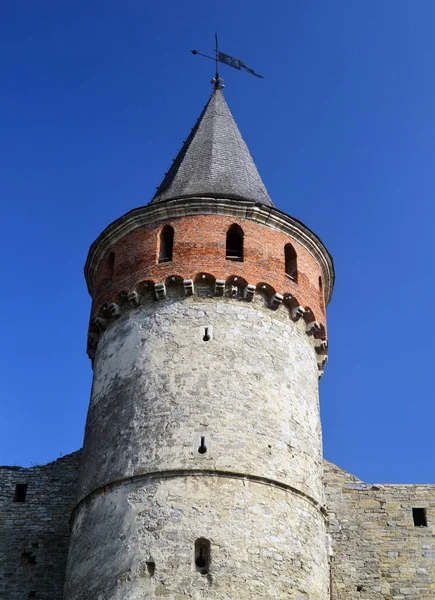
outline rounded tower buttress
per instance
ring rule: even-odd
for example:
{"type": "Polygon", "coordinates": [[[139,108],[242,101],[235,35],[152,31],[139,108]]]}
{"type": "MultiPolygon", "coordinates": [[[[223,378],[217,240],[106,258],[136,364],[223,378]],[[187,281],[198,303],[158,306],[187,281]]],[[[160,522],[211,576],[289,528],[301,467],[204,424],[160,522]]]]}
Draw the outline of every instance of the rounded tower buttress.
{"type": "Polygon", "coordinates": [[[173,600],[192,598],[270,598],[296,600],[327,600],[329,575],[322,477],[322,447],[317,384],[327,358],[325,306],[331,295],[334,278],[332,260],[320,240],[302,224],[274,208],[220,92],[216,90],[150,205],[134,210],[110,225],[92,245],[84,271],[93,301],[87,347],[95,370],[86,427],[77,503],[72,516],[72,533],[65,592],[65,600],[139,600],[164,597],[173,600]],[[221,149],[213,163],[204,167],[203,150],[206,140],[221,149]],[[226,130],[235,172],[225,157],[225,139],[209,137],[226,130]]]}

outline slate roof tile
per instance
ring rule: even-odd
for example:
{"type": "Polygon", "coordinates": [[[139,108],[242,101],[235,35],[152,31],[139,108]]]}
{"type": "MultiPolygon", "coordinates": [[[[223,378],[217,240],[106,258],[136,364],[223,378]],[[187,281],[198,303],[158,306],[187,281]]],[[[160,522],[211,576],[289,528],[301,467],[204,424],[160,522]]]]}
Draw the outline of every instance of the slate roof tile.
{"type": "Polygon", "coordinates": [[[251,200],[265,205],[274,206],[263,183],[253,160],[230,111],[221,90],[217,89],[213,93],[186,141],[160,185],[151,203],[162,202],[179,198],[196,197],[228,198],[232,199],[251,200]]]}

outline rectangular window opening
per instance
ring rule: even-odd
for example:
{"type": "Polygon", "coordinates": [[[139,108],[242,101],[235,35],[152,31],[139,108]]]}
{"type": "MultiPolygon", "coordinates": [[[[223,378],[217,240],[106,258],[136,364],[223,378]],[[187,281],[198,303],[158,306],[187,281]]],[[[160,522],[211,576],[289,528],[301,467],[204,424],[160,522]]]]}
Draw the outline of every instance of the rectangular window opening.
{"type": "Polygon", "coordinates": [[[427,525],[426,513],[426,509],[424,508],[412,508],[414,524],[417,527],[426,527],[427,525]]]}
{"type": "Polygon", "coordinates": [[[25,502],[27,493],[28,484],[16,484],[16,487],[14,497],[14,502],[25,502]]]}

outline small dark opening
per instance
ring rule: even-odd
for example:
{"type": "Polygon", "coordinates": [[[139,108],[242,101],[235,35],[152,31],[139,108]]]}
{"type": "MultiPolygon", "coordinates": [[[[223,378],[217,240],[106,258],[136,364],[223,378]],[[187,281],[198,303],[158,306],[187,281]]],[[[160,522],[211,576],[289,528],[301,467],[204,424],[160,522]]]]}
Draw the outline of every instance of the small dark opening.
{"type": "Polygon", "coordinates": [[[209,341],[211,338],[209,334],[209,328],[205,326],[204,331],[203,341],[209,341]]]}
{"type": "Polygon", "coordinates": [[[234,224],[227,230],[226,243],[226,260],[229,260],[237,262],[243,262],[243,242],[244,234],[242,229],[238,224],[234,224]]]}
{"type": "Polygon", "coordinates": [[[155,570],[155,562],[151,561],[147,562],[146,563],[147,571],[148,573],[151,577],[154,576],[155,570]]]}
{"type": "Polygon", "coordinates": [[[209,571],[210,565],[210,541],[203,538],[201,538],[195,541],[194,555],[195,559],[195,565],[198,571],[203,575],[207,575],[209,571]]]}
{"type": "Polygon", "coordinates": [[[413,512],[413,516],[414,524],[415,526],[426,527],[427,525],[426,510],[425,508],[413,508],[412,510],[413,512]]]}
{"type": "Polygon", "coordinates": [[[28,598],[30,599],[32,598],[36,598],[36,592],[34,591],[30,591],[32,592],[29,592],[28,598]]]}
{"type": "Polygon", "coordinates": [[[202,436],[200,438],[200,445],[198,448],[198,453],[203,454],[204,454],[207,452],[207,448],[205,444],[205,438],[206,437],[202,436]]]}
{"type": "Polygon", "coordinates": [[[356,588],[358,592],[359,592],[363,590],[363,586],[362,585],[358,585],[357,588],[356,588]]]}
{"type": "Polygon", "coordinates": [[[24,564],[36,564],[36,556],[30,552],[28,552],[24,551],[21,555],[21,563],[24,564]]]}
{"type": "Polygon", "coordinates": [[[39,548],[39,543],[33,543],[30,545],[34,548],[39,548]]]}
{"type": "Polygon", "coordinates": [[[28,484],[16,484],[15,492],[14,497],[14,502],[25,502],[27,493],[28,484]]]}
{"type": "Polygon", "coordinates": [[[159,263],[168,262],[172,262],[173,253],[174,229],[170,226],[165,226],[160,233],[159,256],[159,263]]]}
{"type": "Polygon", "coordinates": [[[287,277],[296,283],[297,283],[298,279],[297,266],[297,257],[296,252],[292,244],[286,244],[284,248],[285,258],[285,272],[287,277]]]}

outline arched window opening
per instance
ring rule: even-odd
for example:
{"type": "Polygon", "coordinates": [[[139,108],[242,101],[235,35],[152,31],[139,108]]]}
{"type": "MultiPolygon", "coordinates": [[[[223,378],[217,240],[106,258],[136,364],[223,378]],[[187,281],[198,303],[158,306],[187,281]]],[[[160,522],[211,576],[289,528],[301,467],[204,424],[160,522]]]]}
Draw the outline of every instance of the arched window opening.
{"type": "Polygon", "coordinates": [[[106,263],[104,267],[104,272],[103,285],[106,287],[111,287],[112,285],[114,272],[115,258],[115,253],[111,252],[108,257],[106,263]]]}
{"type": "Polygon", "coordinates": [[[195,541],[194,550],[194,557],[196,569],[199,572],[203,575],[209,574],[210,564],[210,541],[204,538],[200,538],[195,541]]]}
{"type": "Polygon", "coordinates": [[[243,262],[243,242],[244,234],[242,229],[238,224],[234,224],[227,230],[226,243],[226,259],[237,262],[243,262]]]}
{"type": "Polygon", "coordinates": [[[297,266],[297,256],[294,247],[290,244],[286,244],[284,249],[285,255],[285,272],[287,277],[296,283],[298,279],[297,266]]]}
{"type": "Polygon", "coordinates": [[[162,229],[160,233],[159,248],[159,263],[168,262],[172,261],[173,254],[173,250],[174,230],[172,227],[167,225],[162,229]]]}
{"type": "Polygon", "coordinates": [[[320,306],[323,311],[325,307],[324,302],[324,294],[322,277],[320,275],[319,278],[319,288],[320,306]]]}

